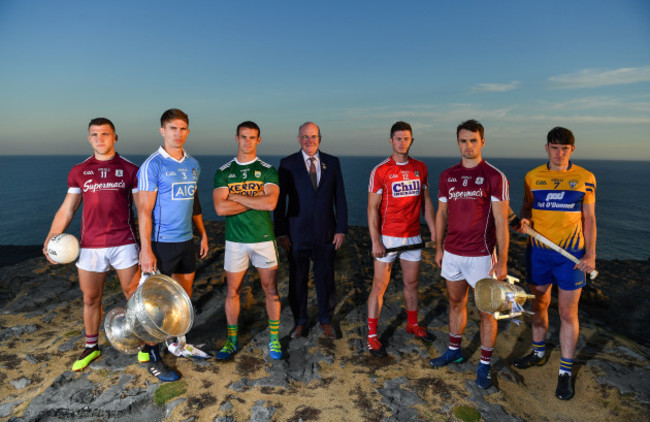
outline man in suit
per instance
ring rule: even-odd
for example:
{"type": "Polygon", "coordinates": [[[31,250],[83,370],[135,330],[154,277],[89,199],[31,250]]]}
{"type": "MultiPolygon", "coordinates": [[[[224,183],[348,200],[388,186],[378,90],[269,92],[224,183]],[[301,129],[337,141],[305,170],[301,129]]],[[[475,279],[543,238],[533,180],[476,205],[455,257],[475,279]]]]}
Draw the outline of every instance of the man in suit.
{"type": "Polygon", "coordinates": [[[300,151],[282,159],[279,168],[280,194],[277,206],[274,212],[275,230],[279,245],[287,251],[290,267],[289,292],[289,302],[294,318],[295,326],[292,332],[292,338],[305,337],[308,320],[307,307],[309,265],[312,260],[319,309],[318,318],[326,337],[336,338],[336,334],[331,322],[336,302],[336,296],[334,276],[334,263],[336,250],[340,249],[347,231],[347,206],[342,175],[338,158],[318,151],[322,137],[319,128],[314,122],[307,122],[299,127],[298,141],[301,147],[300,151]]]}

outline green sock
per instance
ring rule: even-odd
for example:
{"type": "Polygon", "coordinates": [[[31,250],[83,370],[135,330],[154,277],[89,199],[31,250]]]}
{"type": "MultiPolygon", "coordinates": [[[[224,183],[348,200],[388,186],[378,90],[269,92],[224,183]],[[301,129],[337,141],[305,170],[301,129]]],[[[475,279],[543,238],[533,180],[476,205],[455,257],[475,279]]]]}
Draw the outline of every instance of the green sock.
{"type": "Polygon", "coordinates": [[[279,340],[279,330],[280,320],[270,320],[269,318],[268,323],[269,321],[270,339],[271,341],[278,340],[279,340]]]}
{"type": "Polygon", "coordinates": [[[232,344],[236,346],[237,345],[238,337],[238,325],[236,324],[234,325],[227,325],[227,333],[228,339],[232,344]]]}

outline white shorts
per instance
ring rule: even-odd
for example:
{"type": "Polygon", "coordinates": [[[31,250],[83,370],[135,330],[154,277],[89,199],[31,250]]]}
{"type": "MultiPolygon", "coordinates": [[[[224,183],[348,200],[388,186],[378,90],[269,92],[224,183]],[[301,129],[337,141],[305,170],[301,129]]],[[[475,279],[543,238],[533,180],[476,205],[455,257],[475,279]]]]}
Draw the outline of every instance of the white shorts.
{"type": "Polygon", "coordinates": [[[129,268],[139,263],[139,250],[137,244],[130,244],[121,246],[104,248],[81,248],[78,260],[76,266],[83,270],[94,272],[106,272],[113,268],[117,270],[129,268]]]}
{"type": "Polygon", "coordinates": [[[489,277],[489,272],[493,264],[493,255],[474,257],[467,257],[457,255],[444,251],[441,269],[441,276],[451,282],[465,280],[473,289],[479,280],[489,277]]]}
{"type": "Polygon", "coordinates": [[[242,243],[226,241],[225,245],[224,266],[225,271],[232,272],[239,272],[247,270],[250,261],[256,268],[270,268],[278,266],[278,255],[275,241],[269,241],[254,243],[242,243]]]}
{"type": "MultiPolygon", "coordinates": [[[[422,257],[422,249],[417,249],[415,250],[397,252],[390,252],[386,254],[386,256],[379,258],[375,258],[379,261],[387,263],[391,263],[398,257],[401,259],[409,261],[421,261],[422,257]]],[[[417,244],[422,242],[421,236],[405,237],[395,237],[382,235],[382,242],[387,249],[392,247],[405,246],[417,244]]]]}

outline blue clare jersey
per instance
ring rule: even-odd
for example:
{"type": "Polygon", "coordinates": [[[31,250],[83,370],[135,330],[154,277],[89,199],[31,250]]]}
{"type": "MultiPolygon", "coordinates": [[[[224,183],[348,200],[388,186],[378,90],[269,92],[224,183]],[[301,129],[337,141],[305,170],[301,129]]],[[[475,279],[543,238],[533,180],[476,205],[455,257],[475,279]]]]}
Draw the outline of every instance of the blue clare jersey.
{"type": "Polygon", "coordinates": [[[194,199],[200,172],[200,167],[198,161],[185,152],[183,157],[180,161],[173,158],[161,146],[157,151],[147,158],[138,171],[138,191],[157,192],[156,202],[152,214],[152,241],[170,243],[183,242],[192,239],[192,219],[194,199]]]}

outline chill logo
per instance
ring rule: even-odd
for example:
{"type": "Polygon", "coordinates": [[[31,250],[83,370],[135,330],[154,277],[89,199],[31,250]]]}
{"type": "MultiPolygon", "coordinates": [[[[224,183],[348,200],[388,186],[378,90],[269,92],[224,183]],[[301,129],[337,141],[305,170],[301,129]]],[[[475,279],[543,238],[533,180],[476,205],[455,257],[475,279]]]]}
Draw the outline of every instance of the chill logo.
{"type": "Polygon", "coordinates": [[[237,194],[249,196],[255,196],[263,191],[264,187],[264,182],[260,181],[252,181],[248,182],[229,183],[228,185],[229,193],[233,194],[237,194]]]}
{"type": "Polygon", "coordinates": [[[391,186],[392,196],[398,198],[398,197],[419,196],[421,188],[421,184],[420,180],[416,179],[417,180],[406,180],[393,182],[391,186]]]}
{"type": "Polygon", "coordinates": [[[172,200],[189,200],[193,199],[195,194],[196,188],[196,182],[179,182],[177,183],[173,183],[171,192],[172,194],[172,200]]]}

